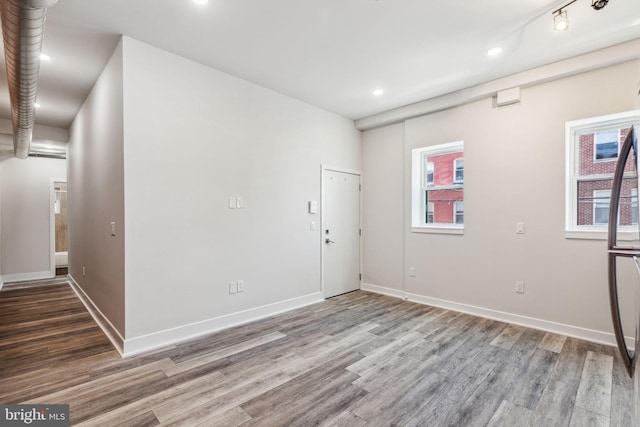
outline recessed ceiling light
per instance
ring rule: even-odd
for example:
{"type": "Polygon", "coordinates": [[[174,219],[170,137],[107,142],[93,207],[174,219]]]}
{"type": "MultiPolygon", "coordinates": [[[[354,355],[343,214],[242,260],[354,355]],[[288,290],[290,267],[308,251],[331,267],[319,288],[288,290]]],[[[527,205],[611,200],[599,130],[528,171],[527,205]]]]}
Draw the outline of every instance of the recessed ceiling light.
{"type": "Polygon", "coordinates": [[[50,61],[52,59],[51,56],[48,55],[44,53],[41,53],[40,55],[40,59],[44,61],[50,61]]]}
{"type": "Polygon", "coordinates": [[[193,0],[193,2],[197,4],[202,5],[206,4],[209,1],[207,0],[193,0]]]}
{"type": "Polygon", "coordinates": [[[488,56],[496,56],[502,53],[503,50],[502,47],[495,47],[488,50],[487,53],[488,56]]]}
{"type": "Polygon", "coordinates": [[[380,96],[384,94],[384,90],[382,89],[374,89],[372,92],[373,95],[376,96],[380,96]]]}

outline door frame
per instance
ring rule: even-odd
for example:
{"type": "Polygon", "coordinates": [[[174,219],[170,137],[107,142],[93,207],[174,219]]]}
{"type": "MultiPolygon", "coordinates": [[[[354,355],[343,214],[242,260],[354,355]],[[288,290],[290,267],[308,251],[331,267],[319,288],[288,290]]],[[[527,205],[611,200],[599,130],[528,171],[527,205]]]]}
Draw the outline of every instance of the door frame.
{"type": "Polygon", "coordinates": [[[52,278],[56,278],[55,245],[55,204],[56,196],[55,183],[63,183],[67,184],[67,178],[60,179],[50,178],[50,204],[49,202],[50,209],[50,273],[52,278]]]}
{"type": "MultiPolygon", "coordinates": [[[[321,270],[320,274],[321,280],[321,290],[322,298],[326,300],[325,291],[325,247],[324,240],[325,218],[325,176],[327,171],[331,171],[350,174],[358,176],[360,185],[359,198],[359,226],[362,231],[362,172],[359,170],[339,167],[321,164],[321,200],[320,223],[321,266],[321,270]]],[[[359,244],[359,261],[360,281],[359,279],[360,289],[362,286],[362,280],[361,276],[362,272],[362,235],[360,235],[359,244]]]]}

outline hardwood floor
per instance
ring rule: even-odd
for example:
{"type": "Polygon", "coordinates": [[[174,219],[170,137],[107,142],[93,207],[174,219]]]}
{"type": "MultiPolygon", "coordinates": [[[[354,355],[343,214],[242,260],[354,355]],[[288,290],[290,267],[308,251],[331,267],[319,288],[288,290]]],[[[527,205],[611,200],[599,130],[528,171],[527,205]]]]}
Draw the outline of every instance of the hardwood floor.
{"type": "Polygon", "coordinates": [[[214,426],[391,426],[632,426],[632,403],[633,387],[614,348],[360,291],[340,296],[318,304],[138,356],[121,359],[66,283],[33,288],[11,289],[0,293],[0,403],[70,404],[71,424],[87,426],[151,426],[155,425],[214,426]]]}

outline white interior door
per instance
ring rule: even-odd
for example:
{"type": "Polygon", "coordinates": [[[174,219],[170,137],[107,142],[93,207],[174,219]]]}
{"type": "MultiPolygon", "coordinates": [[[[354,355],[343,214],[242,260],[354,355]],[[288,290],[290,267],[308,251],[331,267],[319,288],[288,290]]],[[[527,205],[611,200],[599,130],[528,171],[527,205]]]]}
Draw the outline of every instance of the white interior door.
{"type": "Polygon", "coordinates": [[[324,295],[327,298],[360,289],[360,175],[358,174],[325,169],[323,180],[323,228],[322,228],[324,295]]]}

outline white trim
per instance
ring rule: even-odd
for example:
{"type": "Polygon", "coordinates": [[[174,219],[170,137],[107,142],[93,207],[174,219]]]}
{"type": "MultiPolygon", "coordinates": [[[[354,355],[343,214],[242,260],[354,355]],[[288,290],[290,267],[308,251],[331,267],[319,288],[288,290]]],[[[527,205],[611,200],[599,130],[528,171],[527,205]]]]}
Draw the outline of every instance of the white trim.
{"type": "Polygon", "coordinates": [[[79,285],[71,275],[68,275],[68,281],[71,287],[74,291],[87,310],[114,346],[121,356],[124,356],[125,339],[109,320],[101,311],[79,285]]]}
{"type": "MultiPolygon", "coordinates": [[[[324,241],[325,219],[325,175],[326,171],[331,171],[350,174],[358,176],[360,192],[359,193],[359,229],[362,230],[362,209],[363,205],[362,200],[362,172],[358,170],[332,166],[321,164],[321,203],[320,222],[321,226],[320,233],[321,256],[320,287],[320,292],[324,299],[325,297],[325,245],[324,241]]],[[[359,246],[359,261],[360,283],[362,285],[362,254],[363,250],[362,245],[362,236],[360,233],[359,246]]]]}
{"type": "Polygon", "coordinates": [[[327,170],[328,171],[332,171],[350,174],[361,176],[362,175],[362,171],[354,169],[338,167],[334,166],[326,165],[322,164],[321,167],[323,171],[327,170]]]}
{"type": "Polygon", "coordinates": [[[406,294],[403,290],[399,289],[390,288],[376,285],[365,283],[363,281],[361,288],[362,290],[384,295],[385,295],[402,299],[406,299],[406,294]]]}
{"type": "Polygon", "coordinates": [[[50,279],[56,276],[54,271],[53,275],[50,271],[43,271],[39,272],[21,273],[3,275],[0,280],[4,283],[40,280],[46,279],[50,279]]]}
{"type": "Polygon", "coordinates": [[[446,224],[442,225],[428,224],[427,225],[416,227],[412,227],[411,230],[414,233],[441,234],[464,235],[464,229],[461,224],[446,224]]]}
{"type": "MultiPolygon", "coordinates": [[[[592,230],[565,231],[565,238],[570,239],[595,240],[608,240],[608,232],[606,226],[600,226],[598,227],[594,226],[592,230]]],[[[638,231],[618,231],[617,241],[638,241],[638,231]]]]}
{"type": "Polygon", "coordinates": [[[323,302],[324,298],[320,292],[311,294],[257,307],[242,311],[221,316],[142,336],[126,339],[124,343],[124,357],[126,357],[153,349],[188,340],[201,336],[248,323],[313,304],[323,302]]]}
{"type": "MultiPolygon", "coordinates": [[[[446,309],[480,317],[513,324],[544,331],[577,338],[588,341],[611,346],[617,346],[614,333],[605,332],[589,329],[520,315],[451,301],[414,294],[395,289],[364,283],[361,284],[363,290],[390,296],[422,304],[446,309]]],[[[627,342],[633,342],[633,338],[627,337],[627,342]]]]}
{"type": "MultiPolygon", "coordinates": [[[[431,223],[426,223],[427,208],[425,201],[425,192],[427,191],[445,188],[457,189],[464,188],[464,180],[457,183],[454,181],[455,177],[455,165],[458,160],[464,158],[464,140],[411,149],[411,231],[418,233],[453,234],[464,235],[464,224],[455,224],[455,210],[452,219],[453,224],[431,223]],[[434,156],[453,153],[462,152],[463,156],[453,160],[452,185],[445,187],[425,186],[426,173],[423,167],[426,156],[434,156]]],[[[434,182],[435,180],[435,164],[434,166],[434,182]]],[[[434,209],[434,220],[435,218],[435,207],[434,209]]]]}
{"type": "MultiPolygon", "coordinates": [[[[579,140],[575,137],[588,131],[594,131],[609,129],[629,124],[640,124],[640,110],[632,110],[624,112],[565,122],[565,237],[583,239],[601,239],[590,233],[597,232],[604,232],[591,225],[581,226],[577,225],[578,211],[577,213],[578,178],[584,178],[578,176],[578,146],[579,140]]],[[[603,179],[605,175],[594,175],[593,180],[603,179]]],[[[606,230],[604,230],[605,236],[606,240],[606,230]]]]}
{"type": "Polygon", "coordinates": [[[72,277],[69,275],[69,284],[95,321],[115,347],[122,357],[126,357],[136,354],[184,341],[215,332],[248,323],[316,303],[323,302],[324,298],[319,292],[253,308],[177,327],[134,338],[125,339],[121,334],[72,277]]]}

